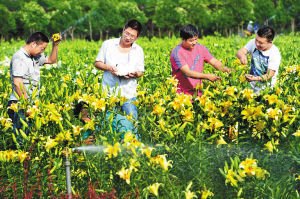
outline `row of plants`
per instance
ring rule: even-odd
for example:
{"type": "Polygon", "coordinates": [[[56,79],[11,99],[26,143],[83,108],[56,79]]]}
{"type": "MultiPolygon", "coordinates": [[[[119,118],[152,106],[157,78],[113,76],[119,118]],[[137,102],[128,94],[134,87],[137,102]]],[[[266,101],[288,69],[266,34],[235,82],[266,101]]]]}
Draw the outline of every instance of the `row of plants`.
{"type": "Polygon", "coordinates": [[[12,123],[8,117],[6,105],[11,90],[9,71],[5,57],[11,57],[23,42],[7,43],[1,45],[0,88],[1,109],[0,114],[1,135],[0,156],[0,197],[5,198],[50,198],[66,197],[66,176],[65,165],[66,157],[71,161],[72,194],[74,198],[251,198],[299,198],[300,181],[299,114],[299,51],[297,47],[298,37],[290,36],[279,36],[274,43],[281,49],[282,61],[277,86],[273,89],[268,89],[258,96],[253,93],[244,77],[250,66],[241,65],[235,57],[236,51],[248,41],[244,38],[234,37],[229,38],[213,37],[201,38],[199,42],[206,45],[214,55],[234,71],[230,74],[223,74],[206,65],[205,72],[213,72],[223,77],[221,81],[213,83],[206,81],[202,84],[203,95],[199,97],[192,97],[176,93],[176,80],[171,77],[170,70],[169,55],[172,48],[180,42],[178,38],[164,39],[153,39],[139,38],[138,43],[144,48],[146,72],[139,82],[138,97],[139,121],[134,123],[138,129],[138,138],[130,132],[120,132],[113,127],[114,116],[121,113],[114,109],[116,105],[124,103],[124,99],[102,93],[101,85],[102,73],[92,66],[101,42],[72,41],[64,41],[60,44],[58,64],[43,67],[40,92],[37,100],[26,102],[22,100],[10,109],[17,111],[24,109],[29,115],[23,122],[23,129],[13,134],[12,123]],[[91,121],[83,124],[74,114],[74,107],[81,101],[87,102],[91,121]],[[91,130],[95,138],[94,149],[83,145],[83,133],[91,130]]]}

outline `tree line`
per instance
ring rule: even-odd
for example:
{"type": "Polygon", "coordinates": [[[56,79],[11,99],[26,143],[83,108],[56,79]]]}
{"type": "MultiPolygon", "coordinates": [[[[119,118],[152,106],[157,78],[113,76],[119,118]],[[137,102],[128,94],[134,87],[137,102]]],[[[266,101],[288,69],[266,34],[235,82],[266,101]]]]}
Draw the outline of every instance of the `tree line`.
{"type": "Polygon", "coordinates": [[[188,23],[194,24],[200,31],[201,35],[214,34],[227,36],[240,33],[247,25],[250,20],[256,23],[260,26],[265,25],[270,25],[274,27],[277,32],[292,32],[299,31],[300,27],[300,0],[189,0],[87,0],[34,0],[30,1],[20,0],[0,0],[0,38],[7,40],[14,38],[25,38],[34,31],[42,31],[48,34],[59,32],[64,32],[65,38],[84,38],[92,40],[104,39],[113,35],[118,35],[122,27],[126,21],[133,18],[137,19],[143,24],[144,28],[143,35],[150,37],[157,36],[161,37],[176,34],[181,26],[188,23]]]}

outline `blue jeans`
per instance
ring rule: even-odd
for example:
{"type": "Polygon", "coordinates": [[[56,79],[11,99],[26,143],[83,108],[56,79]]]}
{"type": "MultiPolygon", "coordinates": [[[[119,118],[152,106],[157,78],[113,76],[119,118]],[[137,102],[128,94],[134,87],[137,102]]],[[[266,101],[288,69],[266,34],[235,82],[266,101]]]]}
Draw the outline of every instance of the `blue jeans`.
{"type": "MultiPolygon", "coordinates": [[[[114,130],[118,132],[122,132],[121,139],[125,138],[124,137],[124,135],[127,131],[134,133],[139,139],[139,135],[137,134],[137,130],[133,123],[126,118],[127,117],[120,114],[115,114],[114,117],[112,124],[113,131],[114,130]]],[[[132,115],[133,119],[136,120],[138,119],[138,114],[137,107],[132,103],[137,100],[135,96],[134,98],[132,98],[127,101],[120,107],[123,112],[127,115],[132,115]]],[[[107,111],[106,114],[106,120],[108,120],[108,119],[112,113],[109,111],[107,111]]]]}
{"type": "MultiPolygon", "coordinates": [[[[18,110],[18,112],[14,112],[14,111],[10,109],[9,108],[7,112],[13,124],[13,133],[16,135],[17,141],[18,142],[20,143],[18,144],[22,144],[22,137],[17,135],[17,131],[18,131],[23,128],[23,125],[21,121],[19,120],[21,119],[25,121],[26,121],[25,111],[22,109],[18,110]]],[[[18,102],[14,100],[10,100],[8,103],[7,107],[10,107],[12,103],[16,103],[18,102]]],[[[25,130],[25,134],[28,135],[30,131],[29,130],[27,127],[25,130]]],[[[31,124],[29,121],[28,126],[31,126],[31,124]]]]}
{"type": "MultiPolygon", "coordinates": [[[[112,112],[111,111],[107,111],[105,116],[106,121],[108,121],[112,114],[113,118],[112,125],[112,129],[117,132],[122,133],[121,135],[121,139],[123,139],[126,132],[130,132],[134,133],[137,137],[138,139],[137,131],[136,127],[132,121],[128,120],[126,116],[116,113],[120,111],[124,112],[127,115],[132,115],[134,121],[138,119],[138,114],[137,107],[132,102],[136,101],[136,97],[134,97],[125,102],[122,106],[118,106],[114,108],[112,112]]],[[[91,130],[87,130],[87,131],[83,133],[83,137],[81,138],[85,139],[89,137],[92,133],[92,131],[91,130]]],[[[78,115],[79,113],[82,108],[82,106],[78,107],[78,110],[75,110],[78,115]]]]}
{"type": "Polygon", "coordinates": [[[121,110],[127,114],[125,115],[132,115],[132,116],[136,121],[138,118],[138,113],[137,108],[133,103],[137,100],[135,96],[134,98],[132,98],[127,101],[121,106],[121,110]]]}
{"type": "MultiPolygon", "coordinates": [[[[14,111],[10,109],[9,108],[7,112],[9,116],[12,121],[13,125],[13,131],[16,132],[16,129],[21,129],[23,125],[22,124],[20,120],[21,119],[23,119],[25,122],[25,111],[23,109],[19,110],[17,111],[19,112],[14,112],[14,111]]],[[[14,100],[10,100],[8,103],[7,107],[9,107],[13,104],[18,102],[14,100]]]]}

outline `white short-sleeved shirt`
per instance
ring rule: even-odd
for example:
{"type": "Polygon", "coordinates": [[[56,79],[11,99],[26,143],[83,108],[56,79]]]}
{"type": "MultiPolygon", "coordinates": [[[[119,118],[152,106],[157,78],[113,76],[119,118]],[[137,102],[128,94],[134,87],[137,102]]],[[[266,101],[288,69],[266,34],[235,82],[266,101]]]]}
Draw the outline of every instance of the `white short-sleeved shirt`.
{"type": "MultiPolygon", "coordinates": [[[[117,38],[104,41],[102,45],[96,58],[96,61],[100,61],[111,66],[116,66],[120,69],[122,67],[122,71],[133,72],[139,71],[144,72],[144,55],[143,51],[141,47],[135,43],[133,43],[131,48],[128,53],[124,53],[120,52],[119,48],[120,38],[117,38]]],[[[130,99],[137,96],[137,79],[133,78],[125,79],[125,78],[113,75],[110,71],[104,71],[102,85],[103,89],[108,90],[110,94],[119,94],[125,98],[130,99]]]]}
{"type": "MultiPolygon", "coordinates": [[[[255,76],[261,76],[265,74],[266,74],[268,69],[276,71],[275,72],[275,73],[271,80],[271,84],[268,84],[267,86],[274,86],[276,82],[280,63],[281,61],[281,56],[278,48],[273,44],[271,48],[265,51],[261,51],[257,49],[255,43],[255,39],[252,39],[247,43],[245,47],[250,54],[252,55],[251,58],[251,65],[250,74],[254,75],[255,76]]],[[[252,87],[255,92],[259,92],[261,90],[266,86],[267,82],[262,82],[252,81],[250,83],[252,87]]]]}
{"type": "Polygon", "coordinates": [[[16,92],[14,83],[13,82],[13,78],[16,77],[20,77],[23,79],[23,83],[25,87],[28,96],[30,97],[34,89],[39,88],[40,76],[40,66],[44,65],[46,58],[44,54],[43,54],[33,57],[29,55],[28,54],[23,47],[17,51],[13,56],[10,65],[10,75],[12,87],[13,90],[10,96],[9,100],[16,100],[18,99],[14,92],[16,92]]]}

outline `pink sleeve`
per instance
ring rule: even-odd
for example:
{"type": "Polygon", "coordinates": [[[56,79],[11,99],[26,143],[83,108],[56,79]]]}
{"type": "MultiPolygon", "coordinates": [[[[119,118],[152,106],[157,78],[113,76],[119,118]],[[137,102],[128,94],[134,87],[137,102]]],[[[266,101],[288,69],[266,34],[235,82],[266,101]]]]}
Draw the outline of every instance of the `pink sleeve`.
{"type": "Polygon", "coordinates": [[[180,69],[183,66],[187,64],[187,63],[182,52],[181,50],[180,52],[180,48],[176,48],[172,51],[170,59],[172,66],[173,69],[176,70],[180,69]]]}
{"type": "Polygon", "coordinates": [[[207,62],[208,62],[213,58],[214,58],[206,47],[203,46],[203,48],[201,48],[202,53],[201,51],[201,53],[204,57],[204,61],[207,62]]]}

